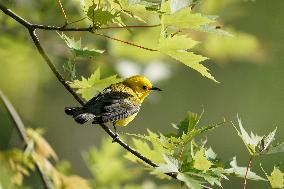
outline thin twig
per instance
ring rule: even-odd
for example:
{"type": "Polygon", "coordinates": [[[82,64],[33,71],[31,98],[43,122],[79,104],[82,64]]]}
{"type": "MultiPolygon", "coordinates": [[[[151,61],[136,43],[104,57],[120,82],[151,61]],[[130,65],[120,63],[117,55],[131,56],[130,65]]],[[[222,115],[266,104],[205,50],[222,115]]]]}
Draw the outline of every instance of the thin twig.
{"type": "Polygon", "coordinates": [[[161,24],[156,24],[154,25],[131,25],[127,26],[129,25],[123,26],[117,26],[103,27],[98,28],[98,30],[109,29],[118,29],[133,28],[148,28],[161,26],[161,24]]]}
{"type": "Polygon", "coordinates": [[[248,163],[247,168],[245,174],[244,181],[244,185],[243,189],[246,189],[247,182],[247,178],[250,167],[251,167],[252,161],[253,156],[251,155],[249,160],[248,163]]]}
{"type": "MultiPolygon", "coordinates": [[[[15,109],[9,100],[3,93],[0,89],[0,97],[5,106],[8,111],[10,116],[15,124],[15,125],[20,136],[26,145],[28,145],[29,140],[27,136],[26,130],[24,125],[23,122],[15,109]]],[[[35,161],[37,171],[38,171],[43,182],[45,189],[51,189],[53,188],[52,183],[48,176],[44,174],[44,173],[40,168],[40,167],[39,163],[35,161]]]]}
{"type": "Polygon", "coordinates": [[[90,32],[99,28],[88,27],[84,27],[80,28],[76,27],[71,28],[70,26],[70,28],[55,26],[42,25],[38,24],[32,24],[32,27],[35,29],[49,30],[62,31],[85,31],[90,32]]]}
{"type": "Polygon", "coordinates": [[[61,1],[62,0],[58,0],[59,5],[61,9],[61,11],[64,17],[65,21],[65,25],[64,26],[68,25],[68,21],[67,16],[64,9],[62,4],[61,1]]]}
{"type": "Polygon", "coordinates": [[[126,44],[140,48],[145,50],[154,51],[158,51],[157,49],[153,49],[146,47],[140,45],[134,44],[130,42],[115,38],[104,34],[96,33],[95,35],[101,36],[106,38],[121,42],[126,44]]]}

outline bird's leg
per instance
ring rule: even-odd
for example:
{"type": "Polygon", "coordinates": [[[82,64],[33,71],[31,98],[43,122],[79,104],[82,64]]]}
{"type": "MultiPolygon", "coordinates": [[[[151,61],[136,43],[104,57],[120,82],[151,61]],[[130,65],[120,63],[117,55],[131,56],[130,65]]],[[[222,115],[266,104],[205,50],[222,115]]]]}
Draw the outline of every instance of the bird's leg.
{"type": "Polygon", "coordinates": [[[116,143],[119,138],[119,136],[117,132],[117,129],[114,122],[113,124],[114,131],[115,133],[115,137],[114,137],[112,142],[114,143],[115,141],[116,143]]]}

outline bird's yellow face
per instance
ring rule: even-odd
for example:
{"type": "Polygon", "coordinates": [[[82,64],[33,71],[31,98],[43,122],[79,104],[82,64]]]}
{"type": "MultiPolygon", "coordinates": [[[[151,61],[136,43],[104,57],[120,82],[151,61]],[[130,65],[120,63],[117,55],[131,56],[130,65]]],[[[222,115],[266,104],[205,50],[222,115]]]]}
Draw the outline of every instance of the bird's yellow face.
{"type": "Polygon", "coordinates": [[[146,78],[142,76],[137,75],[129,78],[125,79],[123,83],[125,83],[127,85],[137,94],[141,101],[142,102],[146,96],[150,95],[149,94],[152,90],[156,90],[160,91],[162,90],[156,87],[153,87],[150,81],[146,78]]]}

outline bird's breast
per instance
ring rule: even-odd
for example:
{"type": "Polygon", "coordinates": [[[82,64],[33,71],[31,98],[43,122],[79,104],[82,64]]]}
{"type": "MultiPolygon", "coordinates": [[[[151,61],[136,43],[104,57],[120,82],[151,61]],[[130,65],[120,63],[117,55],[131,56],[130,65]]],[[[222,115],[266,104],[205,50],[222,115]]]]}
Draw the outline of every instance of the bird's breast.
{"type": "Polygon", "coordinates": [[[126,118],[119,120],[115,121],[115,125],[117,126],[121,126],[121,127],[125,126],[129,123],[136,117],[137,113],[134,114],[126,118]]]}

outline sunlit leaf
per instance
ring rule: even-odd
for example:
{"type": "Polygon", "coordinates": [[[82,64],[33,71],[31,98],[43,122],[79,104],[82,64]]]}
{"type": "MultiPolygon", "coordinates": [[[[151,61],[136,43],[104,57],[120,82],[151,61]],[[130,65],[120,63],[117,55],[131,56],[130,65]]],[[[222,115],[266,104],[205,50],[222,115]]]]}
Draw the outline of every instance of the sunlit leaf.
{"type": "Polygon", "coordinates": [[[109,24],[110,23],[114,23],[115,18],[118,17],[119,17],[119,12],[109,11],[107,9],[99,8],[98,8],[97,4],[93,5],[88,8],[87,15],[90,20],[93,20],[94,18],[94,23],[96,26],[100,26],[109,24]]]}
{"type": "Polygon", "coordinates": [[[74,38],[70,38],[63,33],[60,35],[59,33],[59,35],[65,42],[68,47],[72,50],[75,55],[76,56],[87,57],[91,57],[101,55],[104,51],[105,50],[90,49],[87,47],[82,47],[81,43],[81,39],[80,39],[77,41],[76,42],[74,38]]]}
{"type": "Polygon", "coordinates": [[[219,35],[221,36],[234,37],[232,34],[213,25],[203,25],[197,28],[193,28],[193,30],[201,32],[203,32],[219,35]]]}
{"type": "Polygon", "coordinates": [[[200,55],[197,55],[192,52],[188,52],[183,49],[185,48],[192,47],[196,44],[198,44],[196,42],[190,39],[184,40],[185,36],[181,37],[174,37],[163,39],[165,38],[161,36],[160,42],[161,46],[159,48],[160,51],[165,54],[179,61],[202,74],[204,76],[217,82],[212,75],[208,72],[210,70],[203,65],[199,63],[201,62],[208,59],[207,58],[200,55]],[[184,45],[179,47],[179,43],[183,41],[188,43],[180,43],[184,45]]]}
{"type": "Polygon", "coordinates": [[[182,181],[186,184],[188,188],[193,189],[201,189],[204,187],[202,187],[200,182],[194,179],[190,176],[183,173],[178,173],[177,178],[178,180],[182,181]]]}
{"type": "Polygon", "coordinates": [[[266,136],[263,138],[263,145],[262,147],[264,148],[261,148],[261,151],[267,150],[272,143],[275,139],[275,136],[277,129],[276,127],[275,130],[274,130],[266,136]]]}
{"type": "Polygon", "coordinates": [[[179,170],[179,165],[178,160],[172,157],[168,156],[164,154],[163,153],[163,157],[166,163],[165,164],[161,164],[155,169],[159,171],[159,172],[166,173],[177,173],[179,172],[178,168],[179,170]]]}
{"type": "Polygon", "coordinates": [[[163,24],[168,25],[175,26],[179,28],[197,28],[203,25],[209,24],[215,22],[215,21],[210,19],[207,17],[203,16],[199,13],[191,13],[191,9],[189,8],[184,8],[178,11],[173,14],[167,14],[163,15],[162,22],[163,24]]]}
{"type": "Polygon", "coordinates": [[[283,153],[284,151],[284,142],[281,143],[274,146],[271,146],[266,153],[267,154],[268,154],[283,153]]]}
{"type": "MultiPolygon", "coordinates": [[[[5,173],[9,175],[10,177],[8,178],[9,182],[18,186],[21,186],[23,183],[24,176],[26,176],[30,175],[30,170],[34,170],[34,164],[30,155],[31,154],[26,154],[23,152],[17,149],[11,149],[11,150],[3,152],[0,153],[0,164],[1,162],[0,171],[2,176],[5,177],[5,173]],[[5,172],[1,172],[4,171],[6,171],[5,172]]],[[[4,183],[8,184],[8,183],[4,182],[4,183]]],[[[0,181],[1,183],[1,178],[0,181]]]]}
{"type": "Polygon", "coordinates": [[[161,37],[159,43],[159,50],[163,52],[169,51],[172,50],[185,50],[193,48],[198,42],[193,40],[187,36],[185,35],[175,35],[172,37],[166,37],[168,38],[161,37]]]}
{"type": "MultiPolygon", "coordinates": [[[[224,173],[235,176],[243,178],[245,177],[245,172],[246,174],[247,167],[240,167],[237,165],[237,161],[235,156],[232,161],[231,160],[230,165],[231,167],[227,169],[226,168],[224,173]]],[[[256,180],[262,180],[264,181],[267,180],[259,176],[255,173],[253,172],[249,169],[248,173],[247,174],[247,179],[256,180]]]]}
{"type": "Polygon", "coordinates": [[[62,179],[62,188],[71,189],[92,189],[90,185],[87,180],[79,176],[75,175],[72,175],[68,176],[63,176],[62,179]]]}
{"type": "Polygon", "coordinates": [[[240,130],[240,131],[234,126],[238,134],[241,138],[246,146],[248,150],[251,155],[255,155],[257,152],[257,147],[263,138],[263,136],[258,136],[257,134],[253,134],[252,131],[250,136],[243,127],[241,119],[238,116],[238,122],[240,130]]]}
{"type": "Polygon", "coordinates": [[[274,169],[271,174],[272,175],[267,177],[270,183],[272,188],[283,188],[284,186],[284,173],[280,171],[278,167],[274,167],[274,169]]]}
{"type": "Polygon", "coordinates": [[[209,161],[206,157],[205,153],[205,149],[203,148],[200,149],[200,150],[196,152],[192,158],[193,158],[194,162],[193,167],[196,169],[200,170],[204,172],[207,172],[213,164],[213,163],[209,161]]]}
{"type": "Polygon", "coordinates": [[[87,79],[82,76],[81,80],[75,80],[69,85],[73,88],[77,90],[75,91],[83,96],[82,97],[86,100],[89,100],[96,95],[96,94],[112,84],[122,81],[121,79],[117,78],[117,76],[116,75],[110,76],[106,78],[102,79],[100,77],[100,68],[96,68],[98,69],[87,79]]]}
{"type": "Polygon", "coordinates": [[[30,128],[27,129],[27,134],[30,139],[30,140],[34,141],[36,149],[35,149],[38,154],[44,158],[48,158],[51,157],[55,159],[56,160],[58,160],[58,156],[57,155],[53,149],[47,141],[43,138],[41,134],[42,134],[42,130],[34,130],[30,128]]]}

